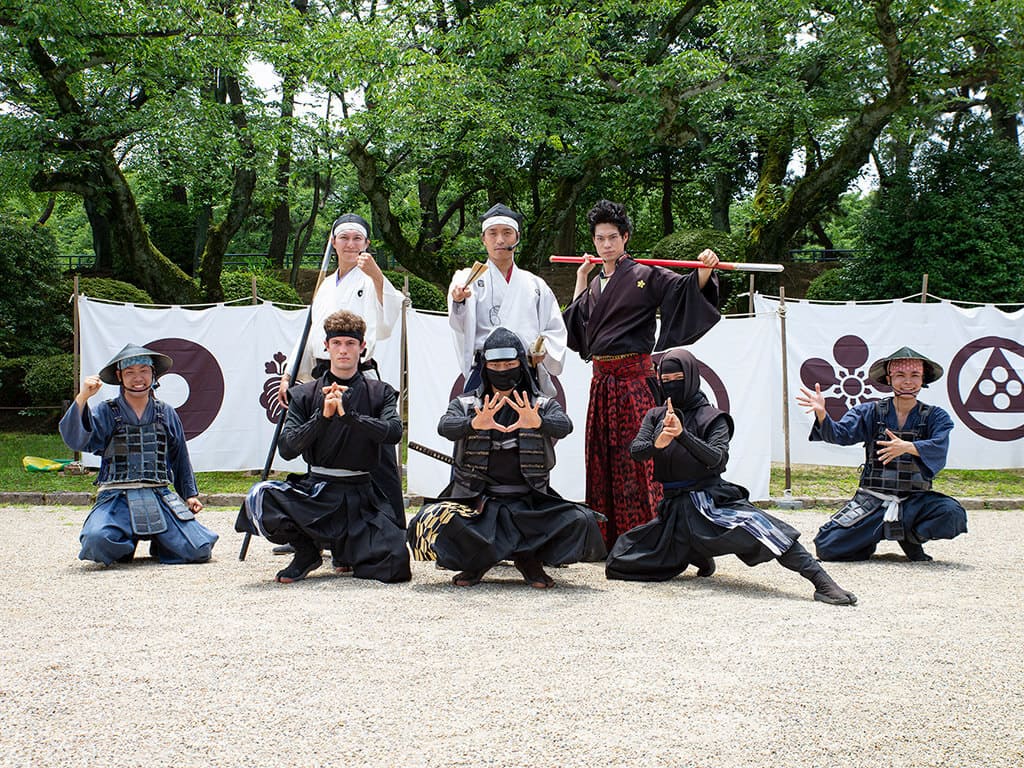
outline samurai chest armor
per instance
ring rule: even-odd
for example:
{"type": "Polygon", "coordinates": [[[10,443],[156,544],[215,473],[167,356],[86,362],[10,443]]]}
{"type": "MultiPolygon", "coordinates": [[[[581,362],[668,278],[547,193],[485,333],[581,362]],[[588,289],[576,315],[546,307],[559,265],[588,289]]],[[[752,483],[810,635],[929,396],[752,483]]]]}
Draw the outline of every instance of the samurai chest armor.
{"type": "MultiPolygon", "coordinates": [[[[877,453],[877,440],[888,440],[886,418],[891,407],[891,401],[885,400],[875,402],[876,427],[873,438],[865,445],[865,460],[860,481],[861,487],[889,495],[900,496],[915,492],[931,490],[932,482],[924,477],[917,457],[905,453],[883,465],[877,453]]],[[[914,430],[890,430],[899,438],[909,441],[923,440],[927,435],[927,419],[931,406],[920,403],[918,424],[914,430]]]]}
{"type": "Polygon", "coordinates": [[[155,418],[151,424],[133,425],[125,423],[118,403],[112,399],[109,403],[115,419],[115,431],[104,452],[103,456],[107,471],[103,483],[121,483],[136,482],[167,485],[170,481],[167,465],[168,435],[164,422],[164,403],[154,400],[155,418]]]}

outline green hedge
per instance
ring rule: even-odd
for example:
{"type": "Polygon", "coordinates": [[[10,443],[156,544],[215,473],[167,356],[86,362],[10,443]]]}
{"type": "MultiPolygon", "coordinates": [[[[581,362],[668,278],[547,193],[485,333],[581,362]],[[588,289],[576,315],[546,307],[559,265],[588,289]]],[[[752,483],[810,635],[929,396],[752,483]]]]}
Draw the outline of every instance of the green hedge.
{"type": "Polygon", "coordinates": [[[832,268],[819,275],[810,282],[805,294],[805,298],[810,300],[831,301],[844,301],[851,300],[851,289],[848,278],[843,269],[839,268],[832,268]]]}
{"type": "MultiPolygon", "coordinates": [[[[137,304],[154,304],[153,300],[148,293],[129,283],[110,278],[90,277],[80,277],[79,282],[79,293],[90,298],[117,302],[137,304]]],[[[69,294],[73,292],[73,282],[65,280],[66,288],[65,292],[69,294]]]]}
{"type": "Polygon", "coordinates": [[[265,301],[282,304],[299,304],[303,303],[296,291],[288,285],[265,273],[254,273],[246,271],[233,271],[223,273],[221,280],[225,301],[233,301],[250,298],[252,294],[251,280],[255,274],[256,280],[256,288],[258,296],[265,301]]]}
{"type": "Polygon", "coordinates": [[[658,259],[695,260],[702,251],[707,248],[714,250],[722,261],[731,262],[743,261],[743,244],[729,233],[713,229],[694,229],[676,232],[660,240],[652,250],[652,257],[658,259]]]}
{"type": "Polygon", "coordinates": [[[45,352],[53,353],[60,349],[63,341],[71,336],[70,322],[62,315],[61,304],[58,287],[60,275],[57,243],[54,234],[44,227],[34,227],[31,222],[4,214],[0,216],[0,336],[0,356],[11,358],[45,352]]]}
{"type": "Polygon", "coordinates": [[[75,396],[74,381],[73,354],[59,354],[57,355],[35,357],[27,364],[23,385],[31,404],[37,406],[58,406],[75,396]]]}
{"type": "MultiPolygon", "coordinates": [[[[676,232],[660,240],[652,250],[652,258],[692,261],[696,259],[704,249],[709,248],[715,251],[721,261],[730,262],[741,262],[745,260],[743,246],[739,240],[728,233],[713,229],[694,229],[676,232]]],[[[745,307],[738,306],[735,295],[744,291],[746,286],[741,276],[719,271],[720,301],[720,310],[724,313],[746,311],[745,307]]]]}
{"type": "Polygon", "coordinates": [[[0,405],[7,407],[24,407],[29,401],[28,395],[24,387],[24,383],[27,367],[35,358],[27,356],[12,358],[0,358],[0,405]]]}
{"type": "Polygon", "coordinates": [[[447,304],[445,294],[435,285],[413,274],[386,270],[384,274],[388,279],[399,291],[403,291],[405,278],[409,277],[409,289],[412,306],[417,309],[432,311],[447,312],[447,304]]]}

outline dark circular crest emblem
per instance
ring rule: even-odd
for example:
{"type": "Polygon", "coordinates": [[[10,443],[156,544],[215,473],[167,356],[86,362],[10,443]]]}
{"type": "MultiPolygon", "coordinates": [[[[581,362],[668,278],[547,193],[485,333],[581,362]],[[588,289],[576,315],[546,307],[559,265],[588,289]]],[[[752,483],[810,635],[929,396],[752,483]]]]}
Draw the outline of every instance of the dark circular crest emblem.
{"type": "Polygon", "coordinates": [[[1010,442],[1024,437],[1024,383],[1019,372],[1024,371],[1024,347],[1015,340],[988,335],[964,346],[951,361],[947,375],[947,392],[950,404],[955,413],[970,430],[982,437],[996,442],[1010,442]]]}
{"type": "Polygon", "coordinates": [[[223,373],[214,356],[204,347],[191,341],[179,338],[167,338],[145,343],[146,347],[173,358],[173,367],[164,377],[180,376],[187,385],[188,391],[186,400],[174,408],[182,423],[186,439],[190,440],[201,434],[210,427],[219,412],[224,399],[225,385],[223,373]]]}

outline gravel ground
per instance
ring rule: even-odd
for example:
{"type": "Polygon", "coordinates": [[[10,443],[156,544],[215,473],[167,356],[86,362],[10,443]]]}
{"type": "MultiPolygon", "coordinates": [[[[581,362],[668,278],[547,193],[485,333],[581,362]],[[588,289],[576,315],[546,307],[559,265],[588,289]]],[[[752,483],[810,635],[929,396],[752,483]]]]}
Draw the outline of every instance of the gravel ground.
{"type": "MultiPolygon", "coordinates": [[[[814,603],[809,582],[771,562],[751,570],[734,558],[719,558],[717,575],[705,581],[688,574],[662,585],[607,582],[597,564],[554,570],[559,586],[546,592],[528,588],[511,568],[499,567],[478,587],[458,591],[432,564],[414,563],[412,583],[390,586],[317,571],[305,582],[288,586],[272,583],[273,574],[286,563],[258,539],[244,564],[236,559],[241,537],[232,531],[234,510],[209,510],[202,519],[222,535],[211,564],[164,567],[145,557],[130,565],[105,568],[77,561],[77,535],[86,510],[72,508],[0,507],[5,533],[0,542],[0,642],[0,766],[703,766],[816,766],[1019,766],[1024,764],[1022,617],[1017,598],[1024,590],[1019,542],[1024,538],[1024,512],[973,511],[970,535],[928,546],[934,563],[909,564],[890,543],[869,563],[830,565],[834,578],[861,598],[855,609],[814,603]]],[[[782,513],[809,538],[825,518],[811,512],[782,513]]]]}

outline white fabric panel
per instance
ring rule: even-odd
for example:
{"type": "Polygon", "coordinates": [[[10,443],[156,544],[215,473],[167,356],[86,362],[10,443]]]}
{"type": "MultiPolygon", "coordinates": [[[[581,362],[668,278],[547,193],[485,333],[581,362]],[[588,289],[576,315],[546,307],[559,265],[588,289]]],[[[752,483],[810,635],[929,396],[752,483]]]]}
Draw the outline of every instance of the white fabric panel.
{"type": "MultiPolygon", "coordinates": [[[[947,302],[923,304],[915,302],[828,305],[799,301],[786,301],[791,433],[791,462],[858,466],[863,460],[863,448],[830,446],[807,441],[813,417],[803,412],[794,401],[801,385],[810,388],[821,378],[822,391],[834,401],[837,412],[856,403],[888,396],[866,380],[871,363],[907,345],[945,368],[944,377],[922,391],[920,400],[944,408],[955,421],[947,467],[970,469],[1024,467],[1024,310],[1008,314],[992,306],[961,308],[947,302]],[[812,371],[813,360],[821,361],[812,371]]],[[[756,311],[777,314],[778,300],[756,296],[756,311]]],[[[772,460],[783,460],[782,430],[774,429],[772,460]]]]}
{"type": "MultiPolygon", "coordinates": [[[[769,408],[764,374],[758,373],[770,365],[773,349],[767,341],[772,333],[772,317],[722,321],[691,350],[723,381],[736,427],[726,478],[747,487],[754,499],[767,498],[770,467],[770,437],[762,416],[769,408]]],[[[437,434],[437,423],[451,399],[452,387],[460,373],[458,360],[449,347],[447,317],[431,316],[410,311],[408,324],[410,397],[409,439],[450,455],[453,443],[437,434]]],[[[590,364],[582,362],[578,355],[569,353],[558,380],[565,394],[566,410],[574,425],[574,431],[556,445],[557,464],[552,472],[551,486],[567,498],[582,500],[585,496],[585,428],[591,376],[590,364]]],[[[411,450],[408,455],[408,490],[415,494],[434,496],[448,483],[449,469],[437,460],[411,450]]],[[[714,404],[719,400],[706,380],[703,388],[714,404]]]]}

